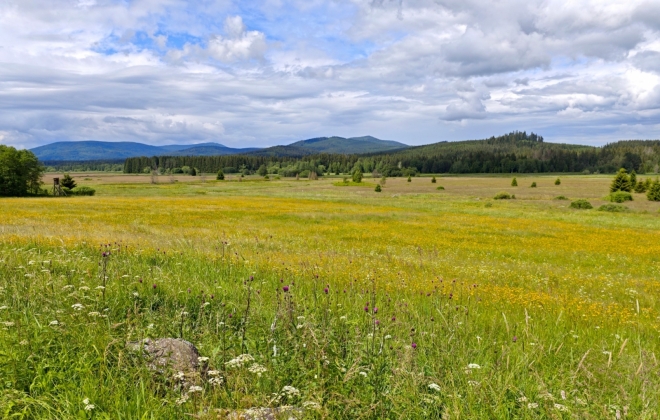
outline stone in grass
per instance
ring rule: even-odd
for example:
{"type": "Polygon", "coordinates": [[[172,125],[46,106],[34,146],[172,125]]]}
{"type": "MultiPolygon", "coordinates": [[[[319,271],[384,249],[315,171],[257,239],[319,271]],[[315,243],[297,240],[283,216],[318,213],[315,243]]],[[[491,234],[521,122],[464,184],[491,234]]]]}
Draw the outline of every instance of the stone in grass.
{"type": "Polygon", "coordinates": [[[283,407],[268,408],[264,407],[260,408],[253,408],[242,410],[236,410],[232,411],[228,410],[218,410],[218,412],[223,419],[234,420],[257,420],[300,419],[304,418],[303,408],[291,406],[281,406],[283,407]]]}
{"type": "Polygon", "coordinates": [[[127,349],[137,352],[141,350],[143,355],[149,360],[148,367],[152,370],[158,371],[162,373],[169,369],[173,371],[188,373],[207,369],[206,364],[200,363],[198,350],[193,344],[182,339],[170,338],[161,338],[157,339],[145,339],[141,341],[134,341],[127,344],[127,349]]]}

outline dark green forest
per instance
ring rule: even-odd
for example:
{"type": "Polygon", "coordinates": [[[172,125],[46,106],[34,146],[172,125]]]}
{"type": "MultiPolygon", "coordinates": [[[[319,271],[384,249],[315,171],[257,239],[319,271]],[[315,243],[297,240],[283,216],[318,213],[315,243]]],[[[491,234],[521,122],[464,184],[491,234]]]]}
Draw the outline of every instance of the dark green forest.
{"type": "Polygon", "coordinates": [[[660,160],[660,141],[621,141],[601,147],[551,143],[545,143],[543,137],[536,134],[516,131],[502,136],[481,140],[446,142],[408,148],[397,151],[357,155],[335,154],[321,154],[302,156],[261,156],[254,154],[219,156],[169,156],[128,158],[124,163],[124,173],[141,173],[159,169],[160,173],[177,172],[184,167],[194,168],[198,171],[209,173],[221,170],[225,173],[254,173],[258,171],[285,176],[305,176],[310,172],[340,174],[351,173],[358,168],[364,173],[375,173],[385,176],[406,176],[421,173],[531,173],[564,172],[614,173],[621,167],[641,173],[654,173],[658,171],[660,160]]]}

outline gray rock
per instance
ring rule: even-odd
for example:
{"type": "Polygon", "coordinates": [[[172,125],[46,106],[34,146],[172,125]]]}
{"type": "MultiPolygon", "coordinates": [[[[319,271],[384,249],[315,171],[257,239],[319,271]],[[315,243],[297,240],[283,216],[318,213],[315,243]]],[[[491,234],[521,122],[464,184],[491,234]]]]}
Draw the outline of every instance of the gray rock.
{"type": "Polygon", "coordinates": [[[303,410],[297,407],[289,406],[282,406],[284,407],[268,408],[252,408],[244,410],[228,411],[221,413],[221,418],[229,420],[278,420],[282,419],[289,420],[295,420],[303,418],[303,410]]]}
{"type": "MultiPolygon", "coordinates": [[[[136,352],[141,351],[149,360],[149,369],[156,370],[162,372],[169,369],[178,372],[187,373],[200,370],[199,353],[196,347],[191,343],[182,339],[168,338],[162,338],[158,339],[146,339],[139,341],[129,342],[126,347],[136,352]]],[[[202,369],[206,368],[206,364],[202,364],[202,369]]]]}

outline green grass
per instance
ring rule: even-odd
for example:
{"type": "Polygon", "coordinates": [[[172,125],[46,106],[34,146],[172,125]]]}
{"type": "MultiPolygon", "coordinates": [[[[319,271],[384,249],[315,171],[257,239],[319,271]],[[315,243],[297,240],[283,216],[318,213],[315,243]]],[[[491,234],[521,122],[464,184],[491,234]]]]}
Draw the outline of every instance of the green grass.
{"type": "MultiPolygon", "coordinates": [[[[307,418],[615,418],[617,410],[631,418],[654,418],[660,408],[658,369],[658,214],[638,210],[616,215],[595,211],[576,212],[551,198],[570,189],[590,194],[593,185],[566,175],[544,200],[524,192],[521,199],[482,202],[507,186],[508,178],[454,178],[475,190],[456,184],[440,195],[432,184],[411,187],[404,179],[389,179],[383,195],[370,190],[334,188],[331,181],[220,182],[161,184],[97,183],[97,197],[4,200],[0,233],[0,418],[218,418],[216,410],[315,403],[319,408],[306,411],[307,418]],[[172,372],[150,373],[145,360],[126,349],[126,343],[146,337],[180,337],[193,342],[225,380],[221,386],[199,379],[203,390],[178,405],[186,390],[177,389],[172,372]],[[260,377],[245,368],[229,368],[225,363],[246,352],[267,369],[260,377]],[[284,397],[284,386],[294,386],[301,395],[284,397]],[[85,412],[85,398],[96,407],[85,412]]],[[[650,205],[639,200],[629,206],[650,205]]]]}

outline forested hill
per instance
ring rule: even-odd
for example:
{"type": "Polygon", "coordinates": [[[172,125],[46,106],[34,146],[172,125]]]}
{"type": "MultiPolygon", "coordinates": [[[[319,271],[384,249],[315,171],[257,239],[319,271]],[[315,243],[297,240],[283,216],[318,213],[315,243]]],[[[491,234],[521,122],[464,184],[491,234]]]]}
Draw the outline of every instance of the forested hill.
{"type": "Polygon", "coordinates": [[[226,173],[238,172],[253,173],[263,166],[268,173],[293,176],[311,171],[321,173],[349,173],[358,168],[365,173],[375,173],[387,176],[399,176],[418,173],[522,173],[549,172],[594,172],[613,173],[622,167],[642,173],[657,172],[660,161],[660,141],[622,141],[598,147],[543,142],[543,136],[524,132],[513,132],[502,136],[481,140],[453,142],[444,142],[392,151],[366,154],[315,154],[302,157],[290,156],[267,156],[245,155],[221,156],[131,158],[125,161],[124,171],[128,173],[138,173],[150,168],[158,168],[162,171],[173,170],[184,166],[193,167],[204,172],[215,172],[221,169],[226,173]]]}

